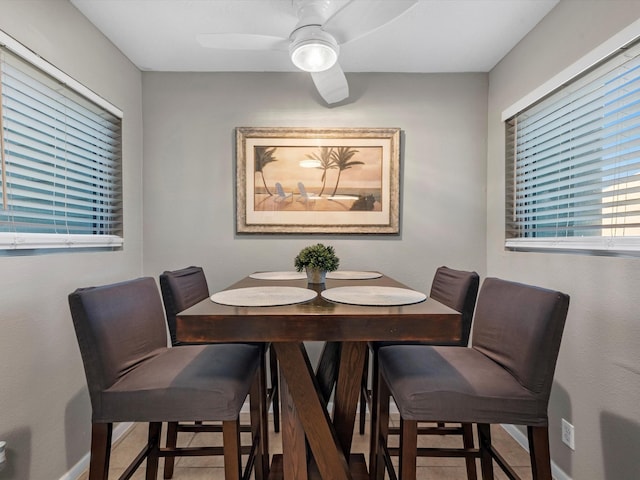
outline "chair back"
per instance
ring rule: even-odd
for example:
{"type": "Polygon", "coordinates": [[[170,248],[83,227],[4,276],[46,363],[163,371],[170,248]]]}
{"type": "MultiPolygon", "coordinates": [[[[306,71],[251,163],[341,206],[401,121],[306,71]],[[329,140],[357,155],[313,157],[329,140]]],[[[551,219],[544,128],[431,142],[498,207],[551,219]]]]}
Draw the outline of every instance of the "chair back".
{"type": "Polygon", "coordinates": [[[483,283],[477,303],[472,341],[472,347],[490,358],[508,371],[526,388],[548,399],[550,392],[558,354],[569,304],[569,296],[560,292],[494,278],[487,278],[483,283]]]}
{"type": "Polygon", "coordinates": [[[83,362],[94,414],[101,411],[100,404],[101,393],[138,365],[166,350],[167,346],[166,327],[159,294],[154,278],[146,277],[109,285],[77,289],[69,295],[68,300],[83,362]]]}
{"type": "Polygon", "coordinates": [[[476,272],[472,272],[457,270],[442,266],[437,269],[431,286],[430,296],[441,303],[446,305],[462,314],[462,335],[459,344],[463,346],[467,346],[469,339],[476,300],[479,286],[479,276],[476,272]]]}
{"type": "Polygon", "coordinates": [[[298,182],[298,187],[300,194],[304,197],[308,197],[308,194],[304,185],[302,182],[298,182]]]}
{"type": "Polygon", "coordinates": [[[177,345],[176,330],[176,314],[209,297],[209,289],[203,269],[197,266],[191,266],[185,268],[173,271],[165,271],[160,276],[160,284],[172,345],[177,345]]]}
{"type": "Polygon", "coordinates": [[[275,184],[277,192],[280,197],[286,197],[286,195],[282,186],[281,183],[277,182],[275,184]]]}

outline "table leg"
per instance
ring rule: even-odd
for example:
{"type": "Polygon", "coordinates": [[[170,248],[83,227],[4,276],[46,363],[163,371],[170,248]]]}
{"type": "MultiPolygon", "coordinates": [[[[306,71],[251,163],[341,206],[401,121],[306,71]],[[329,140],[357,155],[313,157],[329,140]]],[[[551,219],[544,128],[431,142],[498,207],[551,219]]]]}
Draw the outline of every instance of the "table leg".
{"type": "Polygon", "coordinates": [[[349,459],[351,448],[362,375],[366,353],[367,344],[363,342],[343,342],[341,352],[334,401],[333,421],[339,441],[345,456],[349,459]]]}
{"type": "Polygon", "coordinates": [[[280,367],[280,404],[281,413],[280,417],[283,447],[284,456],[283,471],[283,475],[285,479],[291,479],[308,480],[307,455],[305,436],[304,431],[290,393],[286,379],[280,367]]]}
{"type": "MultiPolygon", "coordinates": [[[[325,408],[319,390],[319,386],[302,342],[274,342],[282,376],[287,389],[283,388],[283,400],[286,389],[286,395],[291,397],[299,422],[288,423],[287,429],[283,428],[283,444],[284,464],[286,469],[292,457],[294,462],[299,462],[305,453],[288,451],[289,447],[299,447],[299,443],[293,440],[300,437],[293,431],[298,426],[302,426],[319,471],[322,478],[326,480],[351,480],[351,473],[341,445],[328,413],[325,408]],[[291,427],[292,431],[287,431],[291,427]]],[[[293,476],[285,470],[285,479],[298,479],[302,477],[293,476]]]]}

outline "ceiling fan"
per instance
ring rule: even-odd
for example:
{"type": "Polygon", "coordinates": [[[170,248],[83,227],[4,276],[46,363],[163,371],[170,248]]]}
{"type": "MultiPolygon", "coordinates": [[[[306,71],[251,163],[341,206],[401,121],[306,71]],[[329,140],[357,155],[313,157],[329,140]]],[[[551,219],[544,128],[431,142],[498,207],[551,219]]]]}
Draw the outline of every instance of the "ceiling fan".
{"type": "Polygon", "coordinates": [[[292,0],[292,4],[296,11],[298,20],[293,30],[282,36],[276,36],[247,33],[205,33],[198,35],[197,40],[204,47],[230,50],[288,50],[292,62],[297,68],[309,72],[319,93],[328,104],[339,102],[349,97],[349,87],[343,71],[338,61],[340,45],[361,37],[386,24],[400,15],[416,4],[418,0],[350,0],[332,14],[340,2],[335,0],[292,0]]]}

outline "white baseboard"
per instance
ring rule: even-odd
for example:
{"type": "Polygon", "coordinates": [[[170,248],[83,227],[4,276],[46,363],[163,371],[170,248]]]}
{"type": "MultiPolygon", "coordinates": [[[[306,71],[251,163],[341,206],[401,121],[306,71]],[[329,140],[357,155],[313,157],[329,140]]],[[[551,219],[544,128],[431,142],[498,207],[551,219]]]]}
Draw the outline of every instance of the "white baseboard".
{"type": "MultiPolygon", "coordinates": [[[[67,472],[58,480],[76,480],[89,468],[90,452],[88,452],[67,472]]],[[[134,425],[134,424],[130,422],[120,423],[113,429],[112,438],[112,446],[118,442],[134,425]]]]}
{"type": "MultiPolygon", "coordinates": [[[[528,440],[526,435],[520,430],[513,425],[503,424],[501,426],[525,451],[529,452],[528,440]]],[[[573,480],[569,476],[552,461],[551,462],[552,475],[555,480],[573,480]]]]}

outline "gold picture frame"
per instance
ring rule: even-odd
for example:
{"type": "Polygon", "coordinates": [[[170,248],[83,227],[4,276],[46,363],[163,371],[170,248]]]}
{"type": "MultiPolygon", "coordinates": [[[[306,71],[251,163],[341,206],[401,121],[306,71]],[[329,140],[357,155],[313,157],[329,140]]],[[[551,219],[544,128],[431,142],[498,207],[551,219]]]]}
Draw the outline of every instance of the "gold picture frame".
{"type": "Polygon", "coordinates": [[[236,233],[318,233],[341,234],[399,234],[400,156],[400,128],[265,128],[237,127],[236,132],[236,233]]]}

